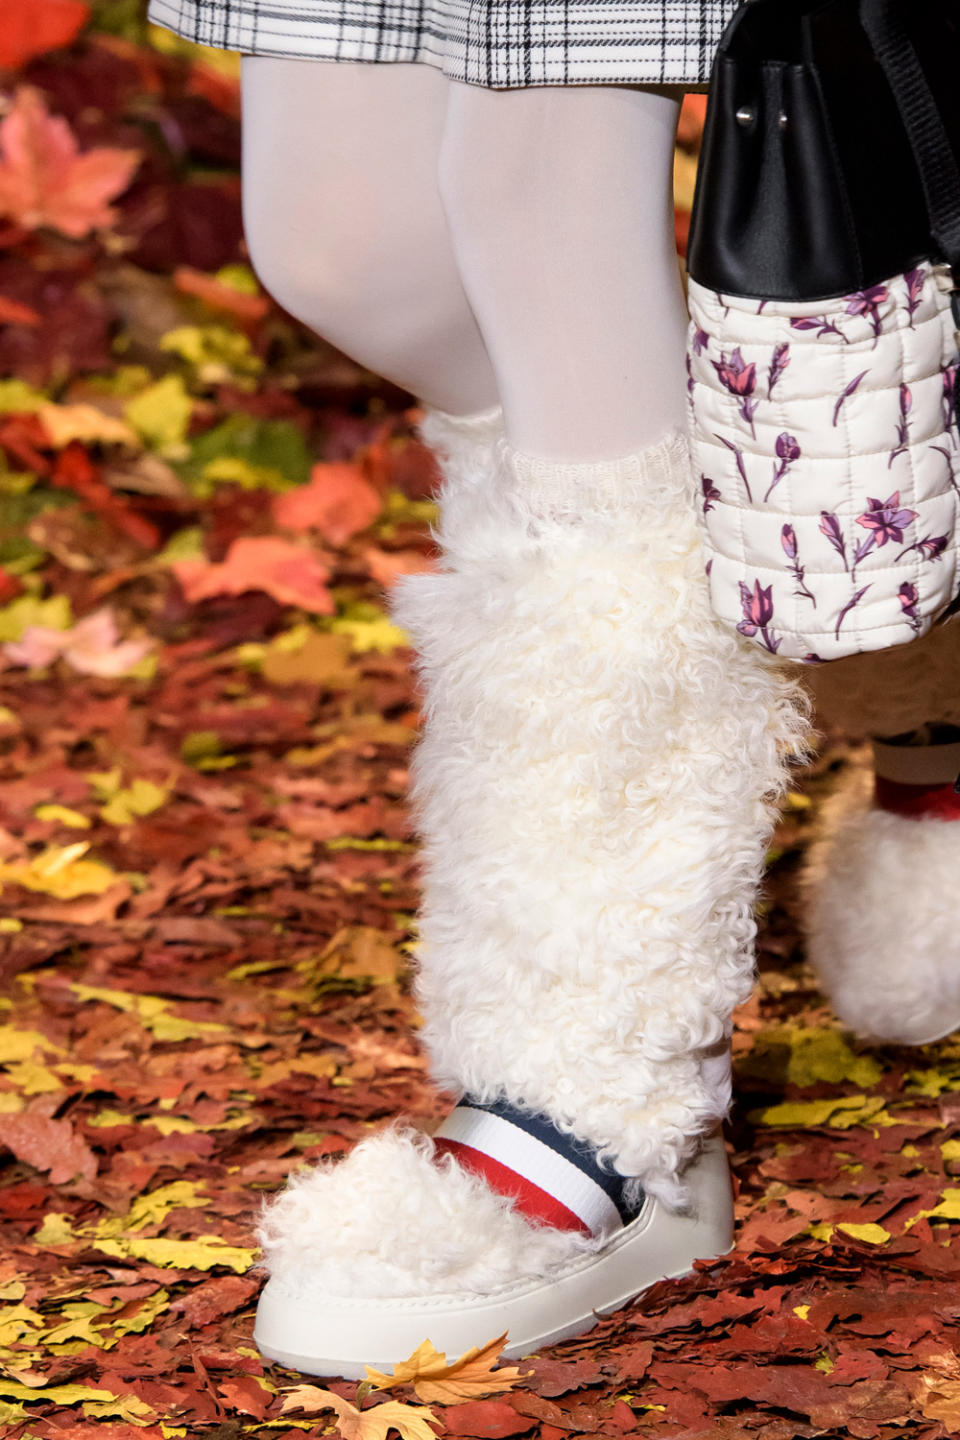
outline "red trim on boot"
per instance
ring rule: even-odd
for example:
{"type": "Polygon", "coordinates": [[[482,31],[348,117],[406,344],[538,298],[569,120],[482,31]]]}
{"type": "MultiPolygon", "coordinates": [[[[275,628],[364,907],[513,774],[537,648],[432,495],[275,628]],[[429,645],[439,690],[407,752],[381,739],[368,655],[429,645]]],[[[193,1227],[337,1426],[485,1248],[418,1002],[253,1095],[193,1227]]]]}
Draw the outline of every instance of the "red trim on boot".
{"type": "Polygon", "coordinates": [[[875,775],[875,797],[878,808],[909,818],[938,818],[944,820],[960,820],[960,795],[955,791],[953,782],[941,784],[908,784],[875,775]]]}
{"type": "Polygon", "coordinates": [[[491,1157],[461,1142],[443,1137],[433,1139],[436,1152],[452,1154],[463,1167],[480,1176],[493,1191],[515,1200],[518,1208],[524,1215],[560,1230],[590,1234],[589,1227],[568,1207],[532,1182],[491,1157]]]}

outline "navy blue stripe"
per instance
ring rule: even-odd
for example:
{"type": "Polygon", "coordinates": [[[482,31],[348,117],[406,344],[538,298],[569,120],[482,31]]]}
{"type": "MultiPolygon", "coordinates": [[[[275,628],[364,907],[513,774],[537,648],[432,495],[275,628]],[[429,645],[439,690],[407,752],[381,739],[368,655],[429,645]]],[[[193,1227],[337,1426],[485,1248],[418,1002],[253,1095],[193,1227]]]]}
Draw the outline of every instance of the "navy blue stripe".
{"type": "Polygon", "coordinates": [[[624,1199],[623,1191],[628,1179],[618,1173],[604,1169],[598,1161],[596,1151],[586,1143],[561,1130],[546,1117],[521,1110],[502,1099],[487,1103],[465,1096],[460,1103],[501,1118],[537,1140],[567,1160],[597,1184],[609,1196],[625,1225],[638,1214],[639,1204],[630,1207],[624,1199]]]}

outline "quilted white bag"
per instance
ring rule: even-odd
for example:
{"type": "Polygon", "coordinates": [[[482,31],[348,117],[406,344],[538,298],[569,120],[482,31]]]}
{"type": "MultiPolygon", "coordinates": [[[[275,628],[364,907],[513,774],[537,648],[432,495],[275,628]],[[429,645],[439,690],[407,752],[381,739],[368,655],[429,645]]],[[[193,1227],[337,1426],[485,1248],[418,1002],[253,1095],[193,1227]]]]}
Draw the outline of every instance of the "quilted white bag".
{"type": "MultiPolygon", "coordinates": [[[[960,256],[960,212],[942,213],[953,182],[960,197],[955,151],[939,110],[918,116],[912,92],[933,99],[920,53],[891,0],[838,0],[818,7],[798,0],[749,0],[727,28],[715,72],[690,244],[688,377],[693,453],[700,484],[700,511],[714,608],[742,634],[781,656],[811,663],[893,646],[923,634],[948,611],[960,591],[960,450],[956,406],[960,354],[954,275],[946,255],[960,256]],[[891,194],[868,193],[844,166],[856,164],[857,146],[843,150],[852,107],[843,110],[843,86],[853,87],[877,128],[876,143],[890,158],[891,182],[912,181],[900,198],[913,211],[894,217],[891,194]],[[865,67],[845,75],[829,62],[838,54],[865,67]],[[761,38],[777,55],[758,64],[758,26],[766,13],[761,38]],[[930,150],[954,175],[931,179],[930,150]],[[898,253],[912,262],[889,275],[880,267],[898,253]],[[903,90],[903,65],[910,69],[911,94],[903,90]]],[[[957,5],[942,6],[956,23],[957,5]]]]}

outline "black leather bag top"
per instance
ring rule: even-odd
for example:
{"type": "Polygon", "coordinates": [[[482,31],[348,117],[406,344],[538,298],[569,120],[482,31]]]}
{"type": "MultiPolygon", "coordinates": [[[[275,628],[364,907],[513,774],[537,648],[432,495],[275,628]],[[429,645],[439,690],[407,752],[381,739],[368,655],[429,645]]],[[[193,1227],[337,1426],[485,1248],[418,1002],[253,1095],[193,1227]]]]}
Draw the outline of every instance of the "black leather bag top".
{"type": "Polygon", "coordinates": [[[724,31],[714,64],[688,250],[688,273],[703,286],[730,295],[790,301],[818,300],[860,291],[911,268],[920,260],[948,261],[960,278],[960,0],[745,0],[724,31]]]}

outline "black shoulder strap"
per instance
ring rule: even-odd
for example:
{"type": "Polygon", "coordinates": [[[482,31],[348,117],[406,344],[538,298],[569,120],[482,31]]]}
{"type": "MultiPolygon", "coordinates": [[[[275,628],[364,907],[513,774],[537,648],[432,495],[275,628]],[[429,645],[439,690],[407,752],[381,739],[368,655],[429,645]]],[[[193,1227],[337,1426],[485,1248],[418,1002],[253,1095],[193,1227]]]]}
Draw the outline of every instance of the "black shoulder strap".
{"type": "Polygon", "coordinates": [[[898,104],[921,177],[929,214],[932,234],[953,269],[956,281],[960,286],[960,165],[930,86],[904,21],[902,0],[860,0],[861,22],[898,104]]]}

